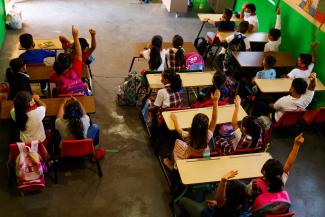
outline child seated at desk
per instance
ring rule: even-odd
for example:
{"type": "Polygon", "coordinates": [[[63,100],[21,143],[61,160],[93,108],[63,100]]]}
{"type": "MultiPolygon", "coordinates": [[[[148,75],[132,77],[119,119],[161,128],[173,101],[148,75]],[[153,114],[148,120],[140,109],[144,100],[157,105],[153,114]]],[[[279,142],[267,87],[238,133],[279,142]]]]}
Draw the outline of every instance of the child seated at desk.
{"type": "Polygon", "coordinates": [[[227,8],[225,8],[223,12],[223,14],[219,21],[215,21],[208,19],[207,22],[212,25],[214,25],[217,29],[217,31],[234,31],[236,26],[234,21],[231,21],[231,20],[233,13],[231,9],[227,8]]]}
{"type": "Polygon", "coordinates": [[[295,78],[292,82],[292,83],[290,90],[289,89],[290,95],[284,96],[279,99],[273,104],[273,103],[269,104],[270,108],[274,109],[275,111],[275,121],[278,121],[284,113],[285,111],[300,110],[304,110],[311,102],[313,98],[316,84],[316,73],[311,73],[310,78],[310,82],[307,89],[307,83],[305,79],[301,78],[295,78]]]}
{"type": "MultiPolygon", "coordinates": [[[[26,64],[44,64],[44,59],[50,57],[54,57],[56,56],[56,52],[44,49],[32,49],[36,46],[35,45],[32,34],[25,33],[21,35],[20,35],[19,39],[21,47],[25,49],[26,51],[20,55],[20,56],[26,64]]],[[[47,82],[40,82],[42,92],[45,93],[48,91],[47,82]]]]}
{"type": "Polygon", "coordinates": [[[269,31],[268,37],[268,41],[265,45],[264,50],[264,52],[274,51],[278,51],[279,50],[279,46],[281,43],[281,21],[280,12],[280,8],[278,8],[277,11],[275,28],[271,28],[269,31]]]}
{"type": "Polygon", "coordinates": [[[182,69],[185,69],[185,51],[183,47],[184,42],[183,38],[179,35],[175,35],[172,40],[173,48],[170,48],[166,50],[166,56],[168,61],[168,67],[174,71],[178,71],[182,69]]]}
{"type": "MultiPolygon", "coordinates": [[[[96,30],[92,29],[89,29],[89,32],[91,36],[91,47],[89,47],[89,44],[85,38],[79,38],[79,42],[81,46],[82,54],[82,62],[86,64],[90,64],[93,60],[92,53],[95,51],[96,47],[96,30]]],[[[62,48],[64,49],[66,53],[70,53],[73,59],[75,54],[74,44],[72,43],[70,43],[69,39],[64,36],[60,35],[62,36],[59,36],[59,40],[60,40],[62,44],[62,48]]]]}
{"type": "Polygon", "coordinates": [[[70,140],[77,139],[92,138],[94,146],[99,145],[99,128],[97,124],[90,124],[90,119],[88,115],[87,115],[83,106],[75,97],[70,98],[65,98],[62,104],[60,105],[55,122],[55,127],[58,131],[61,137],[61,140],[70,140]]]}
{"type": "Polygon", "coordinates": [[[263,166],[261,170],[263,177],[258,178],[253,180],[248,186],[247,191],[248,195],[254,199],[253,208],[253,216],[264,216],[264,214],[276,214],[285,213],[289,211],[290,203],[288,192],[284,190],[284,186],[288,178],[291,167],[292,167],[298,153],[300,146],[304,142],[304,138],[302,133],[295,138],[294,144],[284,166],[283,167],[282,163],[275,159],[269,159],[263,166]]]}
{"type": "Polygon", "coordinates": [[[262,65],[264,69],[261,71],[257,72],[256,76],[254,77],[257,79],[275,79],[276,77],[276,71],[272,68],[274,67],[276,63],[276,59],[275,57],[271,55],[268,55],[263,58],[262,65]]]}
{"type": "Polygon", "coordinates": [[[212,137],[216,126],[217,117],[218,109],[218,103],[220,96],[220,91],[216,90],[211,96],[212,102],[213,100],[213,104],[212,117],[209,125],[209,118],[205,114],[199,113],[194,116],[191,127],[190,132],[184,131],[179,125],[176,115],[171,114],[171,118],[174,123],[176,131],[180,137],[181,136],[182,140],[176,139],[175,145],[173,150],[172,159],[165,158],[163,161],[166,166],[171,170],[176,169],[176,161],[180,159],[185,159],[189,158],[192,154],[198,154],[210,151],[208,144],[212,137]]]}
{"type": "Polygon", "coordinates": [[[232,133],[226,133],[229,135],[221,135],[220,133],[216,136],[216,140],[215,149],[224,155],[229,155],[233,153],[237,149],[246,148],[244,149],[251,148],[260,148],[263,143],[264,126],[259,119],[253,116],[247,116],[241,121],[241,125],[239,127],[238,118],[238,113],[241,101],[238,94],[235,98],[235,107],[232,119],[232,133]]]}
{"type": "Polygon", "coordinates": [[[317,42],[313,42],[311,43],[312,55],[308,54],[300,54],[298,58],[297,65],[297,67],[295,68],[286,75],[285,77],[292,78],[308,78],[313,69],[315,61],[317,57],[316,49],[315,48],[321,43],[317,42]]]}
{"type": "Polygon", "coordinates": [[[230,171],[222,177],[214,194],[213,200],[207,200],[200,203],[186,197],[182,197],[179,202],[180,207],[186,210],[188,214],[192,217],[239,217],[242,209],[246,204],[247,200],[246,187],[244,183],[238,180],[228,180],[235,177],[238,173],[238,171],[230,171]]]}
{"type": "Polygon", "coordinates": [[[30,85],[29,76],[26,72],[26,65],[22,59],[23,58],[15,58],[10,61],[9,66],[9,67],[6,71],[6,80],[8,81],[10,89],[9,90],[8,96],[8,100],[12,100],[16,95],[19,91],[26,91],[32,94],[32,90],[30,85]]]}
{"type": "Polygon", "coordinates": [[[238,31],[233,34],[229,36],[225,39],[220,42],[227,42],[228,46],[229,49],[233,51],[247,51],[251,49],[249,40],[246,36],[245,34],[247,33],[249,27],[249,23],[247,21],[243,21],[239,24],[238,29],[238,31]]]}
{"type": "Polygon", "coordinates": [[[70,54],[63,53],[59,54],[59,55],[53,66],[54,70],[50,74],[51,83],[52,82],[56,84],[56,93],[54,94],[67,93],[75,94],[80,93],[88,95],[88,90],[84,83],[83,83],[81,79],[82,67],[83,63],[82,62],[82,53],[80,44],[78,38],[78,29],[72,26],[72,33],[74,40],[75,52],[76,52],[72,60],[70,54]]]}
{"type": "Polygon", "coordinates": [[[249,24],[248,32],[258,32],[259,23],[258,20],[256,13],[256,6],[253,4],[251,3],[249,4],[248,5],[246,1],[242,6],[240,14],[240,20],[243,21],[247,21],[249,24]]]}
{"type": "Polygon", "coordinates": [[[14,107],[10,112],[12,119],[16,122],[18,127],[20,131],[20,140],[24,142],[39,141],[43,142],[46,140],[46,136],[44,128],[42,121],[44,119],[46,111],[46,104],[39,99],[41,98],[37,95],[32,96],[30,92],[25,91],[21,91],[17,93],[17,94],[14,100],[14,107]]]}
{"type": "Polygon", "coordinates": [[[160,35],[156,35],[152,37],[151,43],[144,51],[140,52],[140,57],[141,55],[144,59],[148,60],[149,67],[146,69],[143,70],[145,71],[149,70],[152,71],[164,71],[165,59],[166,52],[162,49],[163,39],[160,35]]]}
{"type": "Polygon", "coordinates": [[[211,94],[215,92],[216,89],[220,90],[221,96],[220,94],[219,105],[233,103],[234,98],[235,96],[236,88],[237,84],[228,77],[226,75],[222,70],[217,70],[214,75],[212,81],[213,85],[210,87],[202,89],[199,93],[197,102],[192,105],[192,107],[203,107],[212,105],[212,101],[210,97],[211,94]]]}

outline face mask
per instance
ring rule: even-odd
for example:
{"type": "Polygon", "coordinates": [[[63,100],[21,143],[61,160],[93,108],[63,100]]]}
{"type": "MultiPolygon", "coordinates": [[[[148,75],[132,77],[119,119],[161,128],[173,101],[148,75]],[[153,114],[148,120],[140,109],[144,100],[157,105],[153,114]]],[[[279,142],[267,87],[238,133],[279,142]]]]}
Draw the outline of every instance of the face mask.
{"type": "Polygon", "coordinates": [[[244,12],[244,17],[247,18],[251,16],[251,13],[244,12]]]}

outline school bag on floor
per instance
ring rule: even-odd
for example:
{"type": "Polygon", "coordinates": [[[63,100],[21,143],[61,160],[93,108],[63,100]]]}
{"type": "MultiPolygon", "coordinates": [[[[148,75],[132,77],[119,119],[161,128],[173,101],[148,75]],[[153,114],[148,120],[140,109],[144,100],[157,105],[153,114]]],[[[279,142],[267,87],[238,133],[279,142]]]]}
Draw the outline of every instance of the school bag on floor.
{"type": "Polygon", "coordinates": [[[204,61],[201,55],[197,52],[189,52],[191,53],[187,53],[185,57],[185,65],[187,70],[193,70],[204,71],[204,61]]]}
{"type": "Polygon", "coordinates": [[[133,106],[136,105],[137,97],[139,88],[141,87],[141,80],[136,71],[131,71],[133,72],[129,72],[128,77],[125,78],[124,82],[120,85],[118,87],[117,101],[118,105],[129,105],[133,106]]]}
{"type": "Polygon", "coordinates": [[[22,192],[31,192],[40,190],[44,188],[45,186],[44,172],[46,171],[46,167],[41,157],[38,153],[38,141],[31,142],[31,148],[23,143],[17,143],[18,148],[20,153],[16,160],[16,174],[18,183],[17,184],[17,188],[22,192]]]}

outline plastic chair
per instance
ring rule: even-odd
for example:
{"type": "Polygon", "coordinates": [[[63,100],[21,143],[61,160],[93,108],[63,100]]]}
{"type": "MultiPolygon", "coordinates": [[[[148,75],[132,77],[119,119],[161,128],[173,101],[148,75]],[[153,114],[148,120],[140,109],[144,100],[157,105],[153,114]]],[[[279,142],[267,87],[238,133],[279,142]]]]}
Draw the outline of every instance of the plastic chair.
{"type": "MultiPolygon", "coordinates": [[[[79,140],[62,140],[61,143],[61,153],[60,157],[63,158],[76,158],[89,156],[94,157],[96,162],[98,173],[99,176],[102,177],[102,172],[101,167],[97,158],[95,152],[92,139],[83,139],[79,140]]],[[[57,170],[55,170],[55,175],[56,183],[58,179],[57,176],[57,170]]]]}
{"type": "Polygon", "coordinates": [[[304,122],[308,125],[313,124],[320,124],[325,123],[325,107],[322,107],[316,110],[312,110],[306,111],[306,112],[303,117],[304,122]]]}
{"type": "Polygon", "coordinates": [[[76,94],[59,94],[58,97],[71,97],[84,96],[84,94],[78,93],[76,94]]]}
{"type": "Polygon", "coordinates": [[[262,217],[291,217],[295,215],[295,213],[293,212],[287,212],[289,213],[279,214],[267,214],[262,217]]]}
{"type": "Polygon", "coordinates": [[[281,117],[277,122],[273,124],[273,128],[287,127],[291,127],[296,125],[297,124],[301,121],[302,121],[303,115],[304,115],[306,111],[302,110],[294,110],[292,111],[285,111],[283,115],[281,117]]]}

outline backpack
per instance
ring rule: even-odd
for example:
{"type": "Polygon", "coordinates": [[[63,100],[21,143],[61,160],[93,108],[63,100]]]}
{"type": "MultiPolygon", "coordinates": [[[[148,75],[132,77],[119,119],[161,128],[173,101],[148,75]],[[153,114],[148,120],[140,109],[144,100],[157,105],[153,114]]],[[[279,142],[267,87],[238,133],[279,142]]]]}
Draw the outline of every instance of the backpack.
{"type": "Polygon", "coordinates": [[[46,172],[46,167],[42,160],[41,156],[38,153],[38,141],[31,142],[31,148],[23,143],[17,143],[18,148],[20,153],[16,159],[16,175],[18,179],[18,183],[17,185],[18,189],[22,192],[30,192],[40,190],[44,188],[45,186],[44,172],[46,172]]]}
{"type": "Polygon", "coordinates": [[[64,93],[71,94],[78,94],[89,95],[88,90],[84,83],[83,82],[80,78],[78,78],[77,74],[73,71],[71,71],[71,75],[72,79],[67,79],[63,78],[65,89],[64,88],[64,93]]]}
{"type": "Polygon", "coordinates": [[[203,37],[199,37],[195,39],[194,44],[194,45],[198,52],[201,56],[206,56],[206,53],[208,49],[209,44],[208,44],[207,40],[203,37]]]}
{"type": "Polygon", "coordinates": [[[141,80],[138,75],[136,71],[131,71],[133,72],[129,72],[128,77],[125,78],[124,82],[120,85],[118,87],[117,101],[118,105],[129,105],[133,106],[136,105],[138,94],[138,90],[140,89],[141,85],[141,80]]]}
{"type": "Polygon", "coordinates": [[[227,72],[233,70],[232,68],[234,64],[233,52],[236,51],[246,51],[246,47],[244,39],[246,38],[246,37],[240,34],[235,34],[233,40],[229,42],[228,46],[225,53],[223,57],[223,63],[224,71],[227,72]]]}
{"type": "Polygon", "coordinates": [[[185,57],[185,65],[187,70],[197,70],[204,71],[204,61],[202,57],[199,53],[195,52],[189,52],[191,53],[187,53],[185,57]]]}

